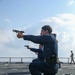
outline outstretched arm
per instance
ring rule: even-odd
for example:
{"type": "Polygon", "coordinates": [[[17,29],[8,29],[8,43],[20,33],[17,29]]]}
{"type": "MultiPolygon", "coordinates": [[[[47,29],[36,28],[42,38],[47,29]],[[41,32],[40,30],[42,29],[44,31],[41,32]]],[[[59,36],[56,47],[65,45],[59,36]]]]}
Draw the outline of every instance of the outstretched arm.
{"type": "Polygon", "coordinates": [[[30,35],[23,35],[22,33],[18,33],[17,36],[19,38],[23,38],[25,40],[31,41],[38,44],[45,44],[51,41],[50,37],[51,39],[51,37],[47,35],[38,36],[30,35]]]}
{"type": "Polygon", "coordinates": [[[31,51],[41,53],[43,51],[40,49],[30,48],[31,51]]]}
{"type": "Polygon", "coordinates": [[[28,48],[26,49],[29,49],[34,52],[38,52],[38,53],[43,51],[41,49],[31,48],[27,45],[24,46],[28,48]]]}

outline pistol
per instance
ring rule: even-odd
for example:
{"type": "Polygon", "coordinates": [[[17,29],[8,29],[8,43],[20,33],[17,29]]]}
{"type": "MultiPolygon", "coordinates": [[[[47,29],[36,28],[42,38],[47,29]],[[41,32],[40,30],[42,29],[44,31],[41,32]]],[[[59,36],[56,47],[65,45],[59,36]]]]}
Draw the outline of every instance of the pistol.
{"type": "Polygon", "coordinates": [[[13,32],[17,32],[15,33],[21,32],[19,33],[24,33],[24,31],[21,31],[13,29],[13,32]]]}
{"type": "Polygon", "coordinates": [[[24,47],[29,47],[29,45],[24,45],[24,47]]]}

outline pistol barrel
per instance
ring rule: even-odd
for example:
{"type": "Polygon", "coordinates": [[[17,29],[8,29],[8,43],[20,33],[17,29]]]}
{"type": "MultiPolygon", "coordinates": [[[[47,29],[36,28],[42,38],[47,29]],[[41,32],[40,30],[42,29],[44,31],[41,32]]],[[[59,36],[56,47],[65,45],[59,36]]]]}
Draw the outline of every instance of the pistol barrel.
{"type": "Polygon", "coordinates": [[[29,47],[29,45],[24,45],[24,47],[29,47]]]}
{"type": "Polygon", "coordinates": [[[19,32],[24,33],[24,31],[14,30],[12,31],[18,33],[19,32]]]}

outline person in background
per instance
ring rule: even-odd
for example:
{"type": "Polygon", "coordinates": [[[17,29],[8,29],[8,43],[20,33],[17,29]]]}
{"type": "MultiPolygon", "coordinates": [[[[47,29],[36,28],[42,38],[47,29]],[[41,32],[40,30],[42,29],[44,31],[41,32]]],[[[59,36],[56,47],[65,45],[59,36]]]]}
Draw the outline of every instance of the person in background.
{"type": "Polygon", "coordinates": [[[44,61],[43,50],[43,45],[39,45],[39,49],[28,47],[30,46],[24,46],[28,48],[26,49],[29,49],[34,52],[36,53],[38,58],[35,59],[31,62],[37,62],[39,60],[44,61]]]}
{"type": "Polygon", "coordinates": [[[71,62],[70,64],[72,64],[72,61],[75,65],[74,58],[74,54],[72,50],[71,52],[71,56],[70,54],[71,62]]]}

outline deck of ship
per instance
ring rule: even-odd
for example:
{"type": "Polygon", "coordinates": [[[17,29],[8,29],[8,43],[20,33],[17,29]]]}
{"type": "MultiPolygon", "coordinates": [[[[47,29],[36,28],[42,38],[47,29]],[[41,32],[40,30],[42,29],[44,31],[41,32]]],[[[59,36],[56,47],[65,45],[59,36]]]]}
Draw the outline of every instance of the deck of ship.
{"type": "MultiPolygon", "coordinates": [[[[29,63],[21,63],[17,62],[19,63],[0,63],[0,75],[30,75],[30,73],[28,67],[29,63]]],[[[66,74],[75,75],[75,64],[61,64],[61,67],[56,75],[65,75],[66,74]]]]}

